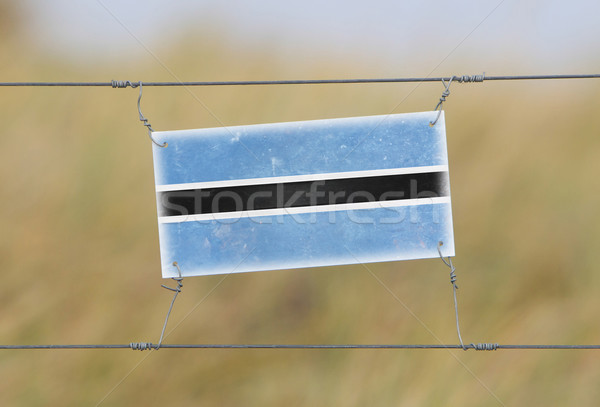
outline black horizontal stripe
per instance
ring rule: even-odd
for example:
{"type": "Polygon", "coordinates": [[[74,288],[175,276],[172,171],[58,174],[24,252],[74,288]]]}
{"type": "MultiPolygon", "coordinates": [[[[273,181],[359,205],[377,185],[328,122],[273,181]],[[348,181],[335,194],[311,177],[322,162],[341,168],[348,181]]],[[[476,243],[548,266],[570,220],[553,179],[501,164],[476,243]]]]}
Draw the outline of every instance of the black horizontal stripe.
{"type": "Polygon", "coordinates": [[[449,196],[448,172],[429,172],[424,173],[321,180],[317,181],[302,181],[282,183],[269,183],[257,185],[248,185],[158,192],[158,211],[160,217],[228,212],[327,205],[349,203],[415,199],[422,198],[449,196]]]}

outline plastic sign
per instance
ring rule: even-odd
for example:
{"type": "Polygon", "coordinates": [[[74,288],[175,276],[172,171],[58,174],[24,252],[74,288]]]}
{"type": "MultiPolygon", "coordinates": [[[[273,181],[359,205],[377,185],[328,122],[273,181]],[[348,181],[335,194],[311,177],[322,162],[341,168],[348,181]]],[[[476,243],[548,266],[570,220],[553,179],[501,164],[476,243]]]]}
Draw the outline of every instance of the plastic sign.
{"type": "Polygon", "coordinates": [[[390,261],[438,257],[437,242],[444,242],[443,255],[454,256],[454,248],[447,153],[443,112],[435,127],[429,125],[438,112],[417,113],[176,131],[154,132],[153,137],[159,143],[167,142],[167,147],[153,146],[162,270],[163,277],[175,277],[178,273],[172,262],[177,262],[184,276],[203,275],[390,261]]]}

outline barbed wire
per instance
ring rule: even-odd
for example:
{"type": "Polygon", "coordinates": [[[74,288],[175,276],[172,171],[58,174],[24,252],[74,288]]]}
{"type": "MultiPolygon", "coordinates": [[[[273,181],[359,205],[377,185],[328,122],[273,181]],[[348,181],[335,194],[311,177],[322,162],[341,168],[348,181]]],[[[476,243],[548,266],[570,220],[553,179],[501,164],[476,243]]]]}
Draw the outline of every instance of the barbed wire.
{"type": "Polygon", "coordinates": [[[0,86],[9,87],[104,87],[121,88],[143,86],[162,86],[166,87],[183,86],[235,86],[258,85],[295,85],[340,84],[383,83],[404,83],[425,82],[456,81],[460,83],[470,83],[488,81],[540,80],[575,79],[600,79],[600,74],[574,74],[542,75],[517,75],[489,76],[483,75],[470,75],[435,77],[376,78],[340,79],[318,79],[296,80],[259,80],[237,81],[166,81],[162,82],[126,81],[113,80],[109,82],[0,82],[0,86]]]}

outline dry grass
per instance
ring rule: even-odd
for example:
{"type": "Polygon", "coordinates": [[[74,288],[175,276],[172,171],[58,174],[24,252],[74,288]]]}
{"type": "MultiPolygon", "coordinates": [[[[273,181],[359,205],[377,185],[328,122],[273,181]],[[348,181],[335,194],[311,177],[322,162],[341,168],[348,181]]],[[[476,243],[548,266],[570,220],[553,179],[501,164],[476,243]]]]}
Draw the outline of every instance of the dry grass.
{"type": "MultiPolygon", "coordinates": [[[[0,265],[2,269],[0,335],[4,344],[120,343],[147,340],[156,342],[171,294],[161,289],[150,143],[136,117],[136,90],[74,88],[40,89],[5,89],[0,98],[0,171],[3,183],[0,207],[0,265]]],[[[600,329],[596,322],[600,283],[594,260],[600,241],[598,175],[598,84],[591,82],[456,85],[446,107],[463,335],[468,342],[598,344],[600,329]]],[[[153,352],[103,404],[113,406],[144,405],[293,405],[432,405],[497,406],[499,402],[481,385],[480,380],[506,405],[596,405],[600,401],[598,353],[585,351],[506,351],[491,353],[432,351],[350,351],[184,350],[153,352]]],[[[171,328],[194,309],[166,341],[174,343],[431,343],[437,342],[362,266],[230,275],[198,308],[194,308],[222,277],[188,278],[171,319],[171,328]]],[[[156,129],[190,128],[390,113],[412,89],[407,85],[337,86],[192,89],[193,94],[212,110],[210,114],[184,89],[146,89],[143,110],[156,129]]],[[[95,405],[145,354],[123,351],[0,351],[0,405],[95,405]]],[[[448,270],[437,260],[368,265],[383,281],[444,343],[456,343],[448,270]]],[[[351,76],[364,67],[349,68],[334,61],[291,68],[267,54],[248,53],[241,56],[216,48],[190,55],[184,43],[164,59],[183,79],[264,78],[294,76],[317,77],[351,76]]],[[[118,72],[105,65],[77,67],[37,54],[27,66],[0,65],[3,80],[106,79],[171,79],[162,71],[133,66],[118,72]]],[[[431,110],[440,94],[441,86],[424,85],[397,108],[396,112],[431,110]]],[[[16,50],[11,43],[2,43],[3,53],[16,50]]]]}

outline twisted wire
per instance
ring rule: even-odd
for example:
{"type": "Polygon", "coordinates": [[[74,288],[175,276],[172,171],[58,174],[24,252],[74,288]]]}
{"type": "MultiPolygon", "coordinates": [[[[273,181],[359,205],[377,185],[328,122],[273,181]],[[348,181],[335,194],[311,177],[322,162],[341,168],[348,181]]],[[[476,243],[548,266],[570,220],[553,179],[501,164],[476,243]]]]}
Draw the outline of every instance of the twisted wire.
{"type": "Polygon", "coordinates": [[[486,79],[485,77],[485,73],[481,74],[483,75],[473,75],[471,76],[467,75],[459,76],[455,76],[454,79],[460,83],[475,83],[482,82],[486,79]]]}
{"type": "Polygon", "coordinates": [[[154,345],[152,343],[146,342],[141,342],[135,343],[137,342],[133,342],[129,344],[129,347],[133,350],[138,350],[142,351],[147,350],[154,349],[154,345]]]}
{"type": "Polygon", "coordinates": [[[470,346],[477,351],[494,351],[498,349],[499,345],[496,343],[483,343],[473,344],[473,342],[470,346]]]}
{"type": "Polygon", "coordinates": [[[137,88],[135,87],[141,86],[141,82],[123,81],[115,80],[111,80],[112,88],[126,88],[129,86],[133,88],[137,88]]]}

